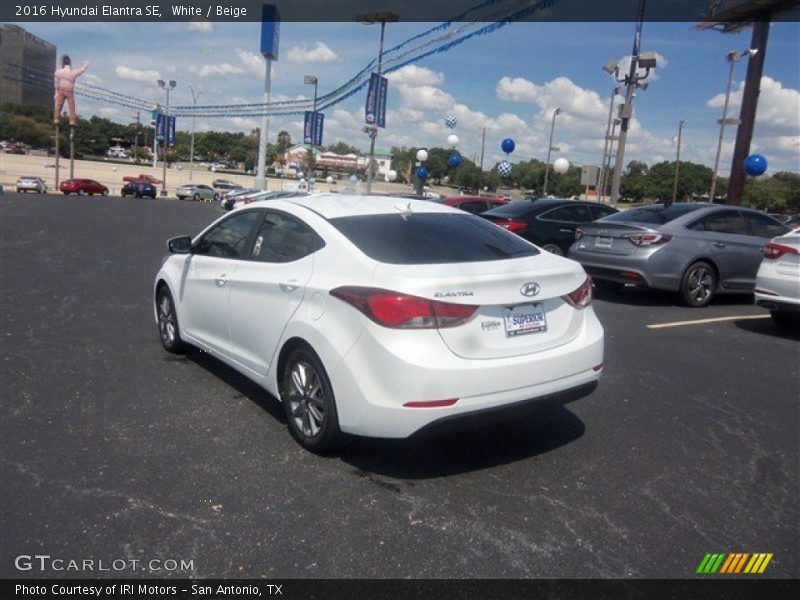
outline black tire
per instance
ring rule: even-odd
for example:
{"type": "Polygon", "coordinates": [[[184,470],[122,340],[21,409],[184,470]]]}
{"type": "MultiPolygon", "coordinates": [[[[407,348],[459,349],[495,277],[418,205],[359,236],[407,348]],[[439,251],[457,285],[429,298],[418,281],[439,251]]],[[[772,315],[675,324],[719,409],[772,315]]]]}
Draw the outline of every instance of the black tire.
{"type": "Polygon", "coordinates": [[[314,453],[327,453],[339,447],[342,442],[342,435],[339,427],[334,394],[324,367],[315,352],[308,347],[304,346],[293,350],[286,360],[281,377],[280,394],[290,433],[301,446],[314,453]]]}
{"type": "Polygon", "coordinates": [[[558,245],[551,243],[542,246],[542,249],[548,252],[558,256],[565,256],[564,252],[558,245]]]}
{"type": "Polygon", "coordinates": [[[77,194],[83,196],[81,195],[86,195],[86,191],[81,188],[81,189],[78,190],[77,194]]]}
{"type": "Polygon", "coordinates": [[[697,261],[687,268],[681,280],[680,289],[680,295],[683,302],[689,306],[698,308],[707,306],[712,299],[716,291],[717,281],[717,277],[713,268],[708,262],[702,261],[697,261]]]}
{"type": "Polygon", "coordinates": [[[219,194],[215,193],[213,199],[215,202],[219,202],[219,194]]]}
{"type": "Polygon", "coordinates": [[[162,345],[167,352],[174,354],[180,354],[186,351],[186,344],[181,340],[180,331],[174,301],[170,292],[165,284],[158,291],[156,299],[156,310],[158,317],[159,336],[161,340],[162,345]]]}
{"type": "Polygon", "coordinates": [[[782,328],[792,328],[800,326],[800,316],[788,312],[784,310],[774,310],[770,313],[774,324],[782,328]]]}
{"type": "Polygon", "coordinates": [[[199,202],[201,199],[200,195],[196,193],[193,198],[194,201],[199,202]]]}
{"type": "Polygon", "coordinates": [[[620,282],[608,280],[593,279],[593,283],[595,287],[599,292],[606,293],[613,293],[620,292],[625,286],[625,284],[620,282]]]}

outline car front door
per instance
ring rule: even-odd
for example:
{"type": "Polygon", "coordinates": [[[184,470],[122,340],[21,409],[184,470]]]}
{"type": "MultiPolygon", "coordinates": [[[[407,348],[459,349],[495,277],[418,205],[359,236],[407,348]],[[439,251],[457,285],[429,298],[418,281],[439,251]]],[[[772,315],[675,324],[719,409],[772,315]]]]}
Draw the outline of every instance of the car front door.
{"type": "Polygon", "coordinates": [[[541,224],[536,228],[542,230],[542,244],[556,244],[565,255],[574,241],[575,231],[579,224],[593,221],[592,216],[587,206],[582,204],[572,203],[555,208],[538,216],[537,221],[541,224]]]}
{"type": "Polygon", "coordinates": [[[228,355],[230,348],[230,335],[228,321],[229,279],[233,276],[245,257],[256,224],[261,214],[257,211],[248,211],[230,216],[206,232],[194,245],[192,254],[188,261],[178,301],[181,308],[180,315],[183,330],[207,349],[228,355]]]}
{"type": "Polygon", "coordinates": [[[307,224],[295,217],[280,211],[268,210],[263,212],[250,252],[250,260],[241,262],[238,269],[230,279],[230,327],[232,343],[232,359],[259,376],[266,376],[272,366],[276,349],[285,328],[303,300],[308,282],[313,272],[313,253],[324,245],[321,239],[307,224]]]}

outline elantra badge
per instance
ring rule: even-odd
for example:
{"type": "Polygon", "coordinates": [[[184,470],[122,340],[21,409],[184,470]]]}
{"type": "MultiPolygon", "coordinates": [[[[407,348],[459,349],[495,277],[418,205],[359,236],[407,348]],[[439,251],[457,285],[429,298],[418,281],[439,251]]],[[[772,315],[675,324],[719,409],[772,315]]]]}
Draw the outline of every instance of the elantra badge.
{"type": "Polygon", "coordinates": [[[529,297],[533,297],[537,295],[540,291],[540,287],[538,283],[534,282],[527,282],[522,285],[520,289],[520,293],[524,296],[529,297]]]}

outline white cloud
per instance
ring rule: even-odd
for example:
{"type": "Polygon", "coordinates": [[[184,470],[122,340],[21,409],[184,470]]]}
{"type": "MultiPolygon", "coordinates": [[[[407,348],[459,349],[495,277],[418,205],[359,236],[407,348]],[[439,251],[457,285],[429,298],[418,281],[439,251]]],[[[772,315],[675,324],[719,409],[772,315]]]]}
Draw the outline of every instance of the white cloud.
{"type": "Polygon", "coordinates": [[[521,102],[535,102],[540,92],[541,88],[533,83],[523,78],[512,78],[505,76],[498,81],[496,88],[496,94],[500,99],[521,102]]]}
{"type": "Polygon", "coordinates": [[[200,67],[192,66],[188,67],[190,71],[197,74],[200,77],[218,77],[230,75],[236,75],[244,73],[244,69],[243,69],[224,62],[219,64],[207,64],[200,67]]]}
{"type": "Polygon", "coordinates": [[[290,48],[287,54],[287,61],[300,64],[315,63],[332,63],[339,60],[339,56],[328,46],[325,43],[318,41],[313,48],[309,48],[304,44],[290,48]]]}
{"type": "Polygon", "coordinates": [[[443,83],[444,79],[444,75],[426,68],[413,65],[407,65],[387,75],[387,79],[394,84],[403,84],[411,86],[437,85],[443,83]]]}
{"type": "Polygon", "coordinates": [[[436,87],[427,85],[419,86],[413,86],[405,84],[397,86],[406,107],[419,110],[444,111],[453,107],[454,103],[454,98],[449,94],[436,87]]]}
{"type": "Polygon", "coordinates": [[[155,70],[142,70],[133,68],[123,65],[118,65],[115,69],[116,76],[122,79],[152,83],[154,83],[162,77],[159,72],[155,70]]]}
{"type": "Polygon", "coordinates": [[[104,117],[109,118],[119,114],[119,109],[115,107],[101,107],[99,110],[100,115],[104,117]]]}
{"type": "Polygon", "coordinates": [[[208,33],[213,31],[213,26],[211,22],[207,21],[192,21],[188,23],[188,28],[191,30],[208,33]]]}
{"type": "Polygon", "coordinates": [[[259,54],[238,48],[236,48],[236,52],[239,58],[246,67],[248,71],[256,75],[264,75],[265,71],[265,63],[263,57],[259,54]]]}

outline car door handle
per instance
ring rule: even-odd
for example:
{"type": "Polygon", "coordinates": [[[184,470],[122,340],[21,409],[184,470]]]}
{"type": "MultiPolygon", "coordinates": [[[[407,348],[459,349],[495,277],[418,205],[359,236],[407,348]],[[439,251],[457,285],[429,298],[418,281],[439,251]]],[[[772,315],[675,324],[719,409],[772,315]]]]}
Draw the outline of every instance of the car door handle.
{"type": "Polygon", "coordinates": [[[290,293],[294,291],[299,287],[297,284],[297,280],[292,279],[287,282],[283,282],[279,284],[282,291],[286,293],[290,293]]]}
{"type": "Polygon", "coordinates": [[[559,231],[565,233],[574,233],[574,230],[571,229],[561,228],[560,227],[559,231]]]}
{"type": "Polygon", "coordinates": [[[726,244],[721,242],[713,242],[712,245],[717,248],[725,248],[726,246],[726,244]]]}
{"type": "Polygon", "coordinates": [[[215,282],[218,287],[223,287],[226,285],[227,281],[227,274],[223,274],[216,278],[215,277],[215,282]]]}

